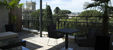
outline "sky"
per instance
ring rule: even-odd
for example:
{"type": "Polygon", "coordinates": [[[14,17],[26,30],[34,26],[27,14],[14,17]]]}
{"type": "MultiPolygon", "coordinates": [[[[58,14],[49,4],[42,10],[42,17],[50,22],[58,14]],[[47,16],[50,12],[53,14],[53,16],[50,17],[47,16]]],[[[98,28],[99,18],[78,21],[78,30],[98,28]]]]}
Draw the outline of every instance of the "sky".
{"type": "MultiPolygon", "coordinates": [[[[46,8],[46,4],[50,5],[52,10],[53,10],[57,7],[58,7],[62,10],[70,10],[72,12],[82,12],[84,10],[84,6],[86,2],[92,3],[94,1],[88,0],[43,0],[43,5],[42,3],[43,8],[46,8]]],[[[34,2],[36,2],[36,9],[39,9],[40,5],[39,7],[40,3],[40,0],[32,0],[34,2]]],[[[31,0],[21,0],[20,3],[26,3],[26,1],[31,1],[31,0]]],[[[113,2],[113,0],[110,1],[113,2]]],[[[112,4],[113,6],[113,3],[112,4]]]]}

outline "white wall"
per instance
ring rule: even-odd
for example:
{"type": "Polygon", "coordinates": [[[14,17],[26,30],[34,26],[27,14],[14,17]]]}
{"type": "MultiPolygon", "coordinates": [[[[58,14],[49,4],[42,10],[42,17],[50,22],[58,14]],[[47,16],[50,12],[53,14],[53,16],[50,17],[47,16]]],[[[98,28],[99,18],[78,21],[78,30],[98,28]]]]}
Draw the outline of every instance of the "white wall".
{"type": "Polygon", "coordinates": [[[6,8],[0,7],[0,32],[5,32],[5,26],[3,25],[8,24],[8,10],[6,8]]]}

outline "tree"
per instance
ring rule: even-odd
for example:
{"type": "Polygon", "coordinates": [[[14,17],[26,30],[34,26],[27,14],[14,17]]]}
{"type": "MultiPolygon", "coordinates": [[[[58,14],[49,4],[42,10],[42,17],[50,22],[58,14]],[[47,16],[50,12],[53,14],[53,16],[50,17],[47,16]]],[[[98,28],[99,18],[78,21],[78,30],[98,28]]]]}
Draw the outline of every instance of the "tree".
{"type": "Polygon", "coordinates": [[[51,8],[48,4],[46,7],[46,12],[45,10],[46,16],[46,21],[49,21],[46,23],[50,24],[53,24],[53,20],[51,8]]]}
{"type": "Polygon", "coordinates": [[[98,1],[104,3],[105,2],[109,2],[111,0],[92,0],[97,2],[98,1]]]}
{"type": "MultiPolygon", "coordinates": [[[[31,16],[35,18],[39,19],[40,13],[40,9],[37,10],[31,13],[31,16]]],[[[46,15],[45,14],[45,9],[42,9],[42,18],[43,16],[42,20],[44,20],[46,15]]]]}
{"type": "Polygon", "coordinates": [[[54,19],[67,18],[68,16],[66,15],[71,13],[71,11],[69,10],[60,10],[59,6],[58,8],[57,6],[56,9],[55,8],[54,12],[58,12],[53,15],[54,17],[54,19]],[[57,9],[58,9],[58,10],[57,11],[57,9]]]}
{"type": "Polygon", "coordinates": [[[60,14],[70,14],[72,12],[69,10],[62,10],[61,9],[60,14]]]}
{"type": "MultiPolygon", "coordinates": [[[[45,27],[47,26],[44,26],[48,23],[44,21],[46,21],[46,11],[45,13],[46,9],[42,9],[42,26],[43,28],[41,29],[47,29],[45,27]]],[[[31,16],[35,19],[40,19],[39,18],[40,16],[40,9],[37,10],[31,13],[31,16]]],[[[39,20],[37,20],[37,22],[38,24],[34,23],[33,22],[34,27],[38,28],[40,28],[36,26],[40,26],[39,25],[39,20]]]]}
{"type": "Polygon", "coordinates": [[[94,0],[94,2],[89,4],[90,5],[87,5],[86,9],[89,8],[94,7],[98,7],[96,6],[100,7],[103,13],[103,18],[102,22],[103,24],[102,29],[103,27],[102,31],[103,35],[106,35],[104,36],[108,35],[108,27],[109,21],[108,12],[111,12],[109,11],[107,10],[109,9],[110,11],[111,7],[112,9],[113,7],[109,6],[108,3],[111,1],[109,0],[94,0]]]}
{"type": "Polygon", "coordinates": [[[102,16],[102,13],[100,11],[94,10],[88,10],[81,12],[79,16],[88,16],[93,17],[98,16],[102,16]]]}
{"type": "Polygon", "coordinates": [[[59,14],[60,10],[59,6],[58,8],[57,6],[54,10],[55,15],[56,14],[59,14]]]}

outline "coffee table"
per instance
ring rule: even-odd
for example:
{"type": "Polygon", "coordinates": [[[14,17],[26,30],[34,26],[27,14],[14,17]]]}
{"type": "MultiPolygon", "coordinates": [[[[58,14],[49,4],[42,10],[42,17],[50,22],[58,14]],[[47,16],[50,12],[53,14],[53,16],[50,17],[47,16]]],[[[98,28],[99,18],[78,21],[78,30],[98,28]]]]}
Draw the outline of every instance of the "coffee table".
{"type": "Polygon", "coordinates": [[[68,34],[70,34],[75,33],[80,31],[76,29],[72,29],[64,28],[65,29],[60,29],[56,30],[57,32],[64,33],[66,35],[65,38],[65,47],[60,50],[73,50],[73,48],[68,48],[68,34]]]}

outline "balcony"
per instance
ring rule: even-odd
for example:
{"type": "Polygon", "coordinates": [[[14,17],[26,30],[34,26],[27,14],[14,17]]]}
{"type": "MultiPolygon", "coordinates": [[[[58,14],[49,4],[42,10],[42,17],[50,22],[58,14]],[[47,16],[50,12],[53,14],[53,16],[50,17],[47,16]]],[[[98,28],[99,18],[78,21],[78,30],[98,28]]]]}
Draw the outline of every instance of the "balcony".
{"type": "MultiPolygon", "coordinates": [[[[40,0],[40,9],[35,10],[35,2],[30,1],[32,2],[26,4],[26,9],[24,6],[23,11],[21,11],[22,9],[17,5],[19,5],[18,2],[20,1],[13,1],[10,3],[9,4],[6,0],[4,3],[0,2],[1,4],[0,6],[4,6],[1,8],[0,7],[1,15],[0,13],[1,18],[0,23],[0,32],[4,32],[2,33],[0,33],[0,50],[4,49],[13,50],[23,50],[23,48],[29,50],[62,50],[62,48],[67,48],[67,46],[64,46],[68,44],[68,47],[71,48],[73,49],[71,50],[103,50],[107,48],[107,50],[113,50],[113,18],[111,17],[109,18],[108,16],[112,16],[112,13],[110,9],[108,10],[107,8],[112,8],[110,4],[110,7],[109,7],[108,3],[105,3],[109,1],[98,1],[93,3],[93,1],[90,5],[88,2],[85,6],[88,6],[85,8],[90,8],[94,10],[90,10],[86,11],[85,16],[81,16],[82,13],[76,15],[72,15],[70,14],[72,10],[60,10],[59,7],[56,7],[56,12],[53,12],[56,14],[52,14],[51,8],[49,4],[48,6],[46,2],[46,9],[42,9],[42,0],[40,0]],[[50,40],[50,38],[48,37],[48,33],[47,26],[52,23],[56,25],[55,27],[57,30],[66,28],[75,30],[75,29],[79,30],[79,31],[75,33],[72,31],[68,32],[69,33],[71,32],[75,34],[69,34],[69,36],[66,35],[68,35],[67,32],[66,31],[63,30],[64,38],[57,39],[57,40],[53,38],[50,40]],[[7,24],[14,24],[13,26],[9,27],[6,28],[6,33],[5,31],[5,27],[3,27],[7,24]],[[92,8],[93,6],[97,6],[96,8],[92,8]],[[97,9],[98,8],[104,9],[102,10],[97,9]],[[12,31],[11,32],[7,32],[7,30],[8,28],[8,31],[12,31]],[[49,40],[51,41],[49,43],[48,40],[49,40]],[[57,12],[58,10],[59,8],[59,12],[57,12]],[[98,11],[96,13],[96,9],[98,11]],[[102,6],[102,7],[100,6],[101,4],[102,6]],[[109,12],[110,14],[110,15],[108,14],[109,12]],[[6,9],[7,6],[7,11],[6,9]],[[14,30],[13,28],[14,25],[14,30]],[[97,49],[100,48],[102,49],[97,49]],[[9,11],[10,9],[10,13],[9,11]],[[9,14],[9,18],[8,16],[9,14]],[[31,9],[33,10],[30,10],[31,9]],[[95,16],[96,15],[98,16],[95,16]],[[67,40],[69,41],[66,41],[67,40]]],[[[71,5],[67,4],[68,3],[66,0],[66,5],[70,6],[71,5]]],[[[72,2],[74,3],[75,1],[73,0],[72,2]]],[[[62,8],[65,7],[64,5],[62,8]]],[[[69,31],[68,29],[67,31],[69,31]]],[[[62,33],[61,31],[60,33],[62,33]]]]}
{"type": "MultiPolygon", "coordinates": [[[[19,37],[22,39],[27,41],[26,46],[28,48],[32,50],[61,50],[61,47],[62,49],[65,45],[64,39],[63,38],[57,39],[57,42],[58,42],[56,45],[56,41],[55,43],[56,39],[50,39],[50,42],[48,44],[48,40],[49,38],[47,36],[41,37],[39,36],[41,35],[35,34],[28,32],[23,31],[23,32],[18,33],[21,35],[19,37]]],[[[94,50],[94,48],[92,47],[82,47],[78,46],[78,45],[75,41],[75,39],[73,39],[69,38],[69,47],[72,48],[74,49],[72,50],[94,50]]]]}
{"type": "MultiPolygon", "coordinates": [[[[87,36],[86,33],[90,31],[90,29],[97,31],[99,34],[101,32],[101,28],[102,24],[101,20],[97,17],[98,18],[89,19],[91,18],[84,18],[83,16],[83,19],[79,19],[79,17],[75,19],[73,20],[75,21],[68,20],[70,19],[65,19],[57,21],[58,20],[55,21],[56,25],[57,30],[58,29],[67,28],[74,29],[78,29],[81,31],[75,34],[70,35],[71,37],[69,37],[69,47],[74,49],[75,50],[94,50],[94,47],[90,46],[85,46],[85,45],[84,43],[81,47],[76,40],[76,36],[83,35],[87,36]],[[74,37],[75,38],[71,38],[73,37],[74,37]]],[[[41,49],[48,50],[56,50],[54,49],[58,50],[62,49],[61,48],[65,46],[65,42],[64,39],[60,38],[62,39],[58,39],[58,44],[56,44],[53,42],[49,43],[54,45],[51,46],[49,46],[48,47],[47,42],[49,38],[47,36],[48,32],[47,31],[47,26],[46,28],[47,24],[44,23],[48,21],[43,21],[44,25],[43,23],[43,29],[42,33],[43,37],[41,39],[40,34],[38,27],[39,29],[39,25],[38,26],[36,25],[35,27],[35,24],[38,24],[38,21],[37,23],[38,20],[28,20],[30,21],[26,20],[23,20],[23,27],[27,29],[28,28],[27,32],[29,29],[29,33],[24,32],[24,33],[19,33],[22,34],[20,37],[25,40],[34,44],[36,43],[37,44],[44,47],[38,49],[41,50],[41,49]],[[26,35],[22,35],[24,34],[26,35]]],[[[113,20],[111,19],[110,18],[109,33],[112,38],[112,34],[110,33],[112,33],[112,29],[111,29],[113,26],[112,25],[113,23],[111,21],[113,20]]],[[[30,45],[29,43],[28,43],[29,48],[28,46],[29,49],[30,45]]],[[[53,41],[54,41],[54,39],[50,40],[53,41]]],[[[84,40],[83,42],[85,42],[84,40]]],[[[32,47],[31,48],[32,50],[32,47]]]]}

